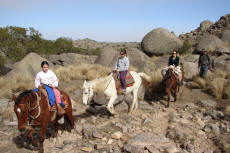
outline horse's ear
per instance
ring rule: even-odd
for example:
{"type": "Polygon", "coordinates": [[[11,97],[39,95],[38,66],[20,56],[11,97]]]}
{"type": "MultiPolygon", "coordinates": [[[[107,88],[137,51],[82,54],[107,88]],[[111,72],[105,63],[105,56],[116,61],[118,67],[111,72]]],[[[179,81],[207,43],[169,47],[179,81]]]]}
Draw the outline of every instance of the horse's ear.
{"type": "Polygon", "coordinates": [[[12,94],[12,98],[14,101],[15,103],[16,101],[16,95],[14,94],[12,94]]]}

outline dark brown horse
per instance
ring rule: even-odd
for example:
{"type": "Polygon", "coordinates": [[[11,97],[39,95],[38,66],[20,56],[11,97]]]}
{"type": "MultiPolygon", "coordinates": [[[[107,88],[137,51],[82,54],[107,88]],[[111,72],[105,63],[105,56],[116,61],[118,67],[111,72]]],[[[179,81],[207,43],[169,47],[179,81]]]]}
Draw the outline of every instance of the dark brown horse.
{"type": "MultiPolygon", "coordinates": [[[[172,93],[174,97],[174,99],[175,103],[177,100],[177,92],[179,92],[180,85],[179,82],[178,77],[173,71],[173,69],[169,68],[166,73],[165,76],[165,90],[168,95],[168,102],[167,107],[169,107],[169,102],[171,101],[170,96],[171,98],[171,93],[172,93]]],[[[182,78],[181,82],[183,82],[184,78],[184,73],[182,69],[182,78]]]]}
{"type": "Polygon", "coordinates": [[[55,133],[57,137],[59,127],[58,120],[64,116],[65,123],[67,126],[68,124],[71,129],[74,128],[74,121],[72,113],[72,105],[71,101],[69,97],[66,93],[62,91],[60,92],[63,97],[67,102],[68,106],[65,110],[65,114],[64,114],[60,116],[53,111],[49,111],[47,98],[43,93],[43,92],[38,91],[37,93],[32,91],[33,90],[26,90],[20,94],[17,98],[13,94],[13,98],[15,102],[14,108],[14,112],[16,113],[18,120],[18,127],[19,131],[24,131],[29,132],[27,136],[32,143],[35,147],[38,147],[38,145],[32,136],[35,131],[34,128],[36,127],[40,127],[40,133],[39,148],[39,153],[43,153],[44,152],[43,143],[45,139],[45,136],[46,128],[49,122],[53,122],[55,127],[55,133]]]}

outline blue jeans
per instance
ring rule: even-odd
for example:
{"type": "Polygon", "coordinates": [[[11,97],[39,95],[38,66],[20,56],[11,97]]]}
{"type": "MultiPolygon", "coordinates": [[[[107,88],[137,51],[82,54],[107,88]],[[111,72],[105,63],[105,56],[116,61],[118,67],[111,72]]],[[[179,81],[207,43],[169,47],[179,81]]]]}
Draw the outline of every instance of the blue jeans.
{"type": "Polygon", "coordinates": [[[208,66],[206,65],[202,66],[200,68],[200,77],[205,77],[207,74],[208,70],[208,66]]]}

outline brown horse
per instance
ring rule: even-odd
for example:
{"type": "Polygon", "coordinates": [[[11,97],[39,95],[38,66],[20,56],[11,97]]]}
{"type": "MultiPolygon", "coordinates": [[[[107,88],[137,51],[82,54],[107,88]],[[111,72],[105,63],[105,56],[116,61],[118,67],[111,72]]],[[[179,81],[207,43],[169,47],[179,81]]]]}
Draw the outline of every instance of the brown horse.
{"type": "MultiPolygon", "coordinates": [[[[179,92],[180,85],[179,82],[177,75],[173,72],[173,69],[169,68],[166,73],[165,76],[165,90],[168,95],[168,102],[167,107],[169,107],[169,102],[171,101],[170,96],[171,98],[171,93],[172,93],[174,97],[174,100],[176,103],[177,99],[177,92],[179,92]]],[[[183,82],[184,78],[184,73],[182,69],[182,78],[181,82],[183,82]]]]}
{"type": "Polygon", "coordinates": [[[16,113],[18,121],[18,127],[19,131],[24,131],[29,132],[27,136],[32,143],[35,147],[38,147],[38,145],[32,136],[35,131],[34,128],[36,127],[40,127],[40,133],[39,148],[39,153],[43,153],[44,152],[43,143],[45,139],[45,136],[46,128],[49,122],[53,122],[55,127],[55,133],[57,137],[59,127],[58,120],[64,116],[65,124],[67,124],[71,129],[74,128],[74,121],[72,113],[72,105],[71,101],[69,97],[65,92],[61,91],[60,92],[63,97],[67,102],[68,106],[65,110],[65,114],[64,114],[60,116],[53,111],[49,111],[47,97],[41,91],[35,92],[31,90],[26,90],[20,94],[17,98],[14,94],[13,97],[14,102],[15,100],[14,110],[15,114],[16,113]]]}

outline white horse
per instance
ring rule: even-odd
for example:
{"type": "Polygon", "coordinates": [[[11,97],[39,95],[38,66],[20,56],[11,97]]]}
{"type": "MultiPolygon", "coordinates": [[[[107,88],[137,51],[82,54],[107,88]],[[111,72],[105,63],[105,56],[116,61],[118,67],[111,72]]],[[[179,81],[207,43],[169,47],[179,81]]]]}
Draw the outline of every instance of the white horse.
{"type": "MultiPolygon", "coordinates": [[[[90,103],[93,97],[94,93],[104,93],[104,94],[109,101],[107,107],[108,111],[112,114],[115,114],[114,108],[113,104],[118,96],[115,84],[115,81],[112,75],[112,74],[106,77],[97,79],[90,81],[84,81],[83,88],[83,104],[87,105],[88,104],[90,103]]],[[[132,92],[133,96],[133,101],[130,110],[130,114],[138,108],[138,90],[140,87],[143,79],[149,82],[151,81],[151,77],[144,73],[137,73],[133,71],[130,72],[135,82],[132,86],[126,88],[126,94],[128,94],[132,92]]]]}

